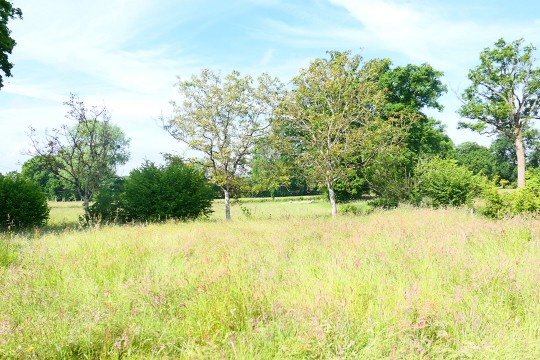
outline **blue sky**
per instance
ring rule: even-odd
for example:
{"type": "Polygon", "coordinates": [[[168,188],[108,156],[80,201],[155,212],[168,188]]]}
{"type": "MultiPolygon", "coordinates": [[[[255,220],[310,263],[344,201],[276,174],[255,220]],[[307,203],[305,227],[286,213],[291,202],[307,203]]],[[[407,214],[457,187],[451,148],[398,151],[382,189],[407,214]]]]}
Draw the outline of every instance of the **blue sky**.
{"type": "Polygon", "coordinates": [[[254,75],[267,72],[287,82],[313,59],[324,56],[327,50],[349,50],[363,55],[366,59],[388,57],[397,65],[428,63],[444,72],[449,91],[442,99],[445,111],[432,114],[446,124],[448,133],[456,143],[473,140],[487,145],[490,140],[457,128],[459,103],[457,96],[467,85],[466,75],[469,69],[477,64],[479,52],[502,36],[509,41],[523,37],[528,42],[538,46],[540,41],[540,2],[522,1],[518,6],[507,1],[377,0],[306,0],[302,1],[252,0],[211,1],[207,0],[102,0],[84,1],[62,0],[14,0],[14,4],[23,10],[24,19],[10,22],[13,36],[18,43],[10,59],[15,65],[12,78],[5,79],[5,86],[0,92],[0,173],[18,169],[29,156],[21,155],[29,146],[28,127],[32,126],[41,132],[67,122],[63,104],[72,92],[77,93],[88,105],[105,104],[112,114],[112,121],[122,128],[131,141],[132,160],[120,171],[124,174],[146,159],[160,162],[162,152],[186,153],[186,149],[160,128],[156,119],[171,112],[169,101],[177,99],[174,85],[178,76],[186,78],[206,67],[226,73],[234,69],[254,75]]]}

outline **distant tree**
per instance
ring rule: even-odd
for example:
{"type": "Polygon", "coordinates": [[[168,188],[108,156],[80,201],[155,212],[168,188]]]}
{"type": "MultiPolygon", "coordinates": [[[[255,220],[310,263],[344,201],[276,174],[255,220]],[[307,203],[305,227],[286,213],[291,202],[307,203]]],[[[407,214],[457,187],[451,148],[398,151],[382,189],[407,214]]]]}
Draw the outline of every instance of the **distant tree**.
{"type": "Polygon", "coordinates": [[[20,176],[38,184],[46,195],[48,199],[57,201],[60,200],[78,200],[77,194],[66,181],[56,176],[52,172],[47,169],[47,164],[46,157],[39,156],[35,156],[23,163],[20,176]]]}
{"type": "Polygon", "coordinates": [[[182,102],[178,103],[173,102],[174,114],[170,119],[163,119],[164,128],[176,139],[186,144],[192,149],[203,153],[203,159],[199,162],[209,171],[210,181],[221,188],[225,201],[225,218],[230,221],[230,201],[231,193],[239,184],[240,177],[246,173],[255,142],[267,133],[274,108],[279,101],[282,86],[279,81],[264,74],[259,77],[256,84],[251,76],[242,76],[236,70],[223,78],[210,70],[206,69],[199,74],[186,81],[179,81],[178,87],[182,102]]]}
{"type": "Polygon", "coordinates": [[[480,64],[469,72],[468,77],[472,84],[465,90],[461,97],[463,103],[458,113],[463,117],[471,121],[460,121],[460,127],[467,128],[488,135],[501,134],[514,144],[517,160],[517,187],[525,187],[526,156],[523,140],[523,132],[526,126],[539,117],[538,103],[540,99],[540,69],[534,67],[534,55],[535,47],[531,45],[523,46],[523,39],[508,43],[500,38],[493,49],[487,48],[480,53],[480,64]]]}
{"type": "Polygon", "coordinates": [[[250,166],[250,172],[247,181],[253,193],[262,193],[267,192],[273,199],[281,189],[288,189],[292,183],[293,173],[295,168],[293,159],[285,154],[280,153],[271,143],[271,138],[267,137],[259,140],[254,147],[253,156],[250,166]]]}
{"type": "Polygon", "coordinates": [[[34,129],[30,128],[30,138],[33,146],[29,153],[33,156],[40,156],[46,169],[69,184],[76,191],[83,203],[86,222],[89,218],[89,203],[94,193],[105,184],[115,178],[115,170],[118,165],[125,164],[129,158],[128,147],[129,141],[118,127],[110,123],[110,115],[105,106],[88,108],[76,95],[72,94],[69,100],[63,104],[69,108],[66,118],[74,122],[74,125],[64,125],[45,134],[45,141],[39,140],[34,129]]]}
{"type": "Polygon", "coordinates": [[[296,155],[297,164],[302,167],[308,177],[323,184],[328,190],[333,216],[337,214],[335,190],[336,182],[347,179],[351,173],[360,167],[368,165],[375,156],[402,139],[401,119],[383,119],[381,115],[386,101],[384,91],[380,89],[375,78],[380,72],[380,62],[374,61],[365,63],[360,56],[346,52],[330,51],[328,59],[316,59],[304,70],[292,80],[293,87],[282,104],[280,121],[275,125],[282,128],[281,133],[287,134],[289,150],[296,155]]]}
{"type": "MultiPolygon", "coordinates": [[[[7,27],[8,21],[17,18],[22,19],[22,12],[20,8],[13,7],[13,2],[6,0],[0,0],[0,68],[7,78],[12,76],[11,71],[13,64],[9,62],[8,57],[16,44],[15,40],[10,36],[12,31],[7,27]]],[[[3,86],[3,79],[0,74],[0,90],[3,86]]]]}
{"type": "Polygon", "coordinates": [[[490,149],[484,146],[482,146],[474,142],[466,142],[456,146],[455,152],[455,158],[457,162],[457,165],[464,167],[475,174],[484,175],[491,179],[494,174],[494,167],[495,159],[490,149]]]}

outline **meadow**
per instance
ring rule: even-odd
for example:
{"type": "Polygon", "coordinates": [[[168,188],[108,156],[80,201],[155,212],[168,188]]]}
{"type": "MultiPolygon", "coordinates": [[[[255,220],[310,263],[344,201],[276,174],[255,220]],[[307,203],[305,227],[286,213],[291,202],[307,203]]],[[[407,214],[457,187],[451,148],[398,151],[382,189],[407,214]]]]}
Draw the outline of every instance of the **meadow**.
{"type": "Polygon", "coordinates": [[[0,250],[0,358],[77,358],[284,359],[291,358],[324,359],[540,359],[540,219],[518,218],[493,221],[472,214],[466,209],[423,209],[406,207],[359,216],[344,215],[332,220],[327,203],[315,198],[311,200],[245,202],[233,207],[233,222],[223,221],[223,203],[215,203],[215,212],[208,220],[141,225],[109,226],[80,229],[75,225],[80,209],[77,205],[54,205],[48,228],[23,234],[3,234],[0,250]]]}

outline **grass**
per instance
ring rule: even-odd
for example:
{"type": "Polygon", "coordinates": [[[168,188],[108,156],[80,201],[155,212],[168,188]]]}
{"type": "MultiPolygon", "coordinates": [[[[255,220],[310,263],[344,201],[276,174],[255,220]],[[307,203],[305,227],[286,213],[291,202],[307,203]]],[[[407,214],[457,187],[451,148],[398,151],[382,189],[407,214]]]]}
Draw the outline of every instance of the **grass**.
{"type": "MultiPolygon", "coordinates": [[[[239,358],[426,359],[439,358],[532,359],[540,357],[540,220],[518,218],[493,222],[458,209],[438,210],[404,208],[362,216],[328,217],[329,208],[326,203],[244,202],[249,212],[233,206],[233,222],[222,222],[222,204],[216,204],[214,218],[205,221],[129,226],[109,226],[87,230],[45,231],[7,239],[13,256],[0,265],[0,358],[201,358],[208,359],[239,358]]],[[[57,217],[53,208],[53,219],[68,219],[67,213],[57,217]]]]}

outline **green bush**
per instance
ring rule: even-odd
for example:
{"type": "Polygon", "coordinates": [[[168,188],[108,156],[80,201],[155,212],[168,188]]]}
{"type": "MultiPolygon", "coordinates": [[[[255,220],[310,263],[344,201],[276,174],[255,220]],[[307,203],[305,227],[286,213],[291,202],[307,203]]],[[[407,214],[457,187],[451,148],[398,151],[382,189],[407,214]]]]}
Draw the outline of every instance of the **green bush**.
{"type": "Polygon", "coordinates": [[[196,218],[202,215],[208,215],[211,211],[213,192],[202,171],[178,161],[174,161],[165,166],[157,166],[149,161],[138,169],[134,169],[121,185],[100,192],[91,208],[91,214],[96,220],[115,222],[144,221],[156,222],[171,219],[187,220],[196,218]]]}
{"type": "Polygon", "coordinates": [[[45,225],[49,215],[49,210],[45,196],[38,185],[34,183],[24,179],[19,176],[4,176],[0,175],[0,229],[4,230],[24,228],[45,225]]]}
{"type": "Polygon", "coordinates": [[[419,162],[415,171],[416,187],[413,194],[413,203],[435,207],[460,206],[467,204],[471,204],[474,197],[479,194],[485,181],[480,177],[475,175],[467,169],[458,165],[455,160],[445,159],[435,157],[430,159],[419,162]]]}
{"type": "Polygon", "coordinates": [[[362,202],[360,203],[355,203],[357,204],[350,203],[341,205],[339,209],[340,213],[344,214],[359,215],[367,215],[373,212],[373,207],[366,202],[362,202]]]}
{"type": "Polygon", "coordinates": [[[498,218],[509,217],[525,213],[534,214],[540,212],[540,169],[531,169],[526,171],[526,187],[513,190],[509,192],[502,193],[494,184],[485,188],[481,195],[483,203],[479,210],[484,215],[491,218],[498,218]]]}
{"type": "Polygon", "coordinates": [[[94,202],[91,207],[90,205],[89,213],[91,221],[111,223],[121,222],[125,221],[125,216],[121,198],[124,184],[124,179],[117,179],[107,186],[99,190],[95,197],[94,202]]]}

